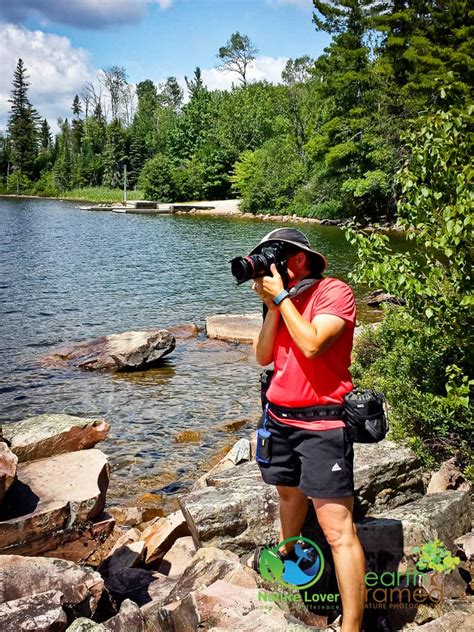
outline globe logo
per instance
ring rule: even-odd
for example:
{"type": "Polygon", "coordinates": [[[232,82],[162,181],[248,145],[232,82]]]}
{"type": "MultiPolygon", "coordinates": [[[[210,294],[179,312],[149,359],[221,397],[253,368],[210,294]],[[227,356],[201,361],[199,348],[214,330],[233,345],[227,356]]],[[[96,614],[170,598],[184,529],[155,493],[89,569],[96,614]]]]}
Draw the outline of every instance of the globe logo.
{"type": "Polygon", "coordinates": [[[265,580],[276,582],[286,587],[292,588],[305,589],[316,583],[320,578],[324,569],[324,558],[320,547],[310,539],[299,536],[284,540],[271,549],[262,550],[259,563],[260,574],[265,580]],[[277,553],[281,545],[294,541],[294,554],[291,559],[282,560],[277,553]]]}

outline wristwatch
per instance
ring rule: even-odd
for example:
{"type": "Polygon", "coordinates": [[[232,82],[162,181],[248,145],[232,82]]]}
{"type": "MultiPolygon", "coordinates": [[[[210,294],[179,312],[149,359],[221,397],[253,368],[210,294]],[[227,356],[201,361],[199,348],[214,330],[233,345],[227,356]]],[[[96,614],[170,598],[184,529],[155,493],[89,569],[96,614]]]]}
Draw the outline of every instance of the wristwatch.
{"type": "Polygon", "coordinates": [[[283,289],[278,295],[274,297],[273,302],[276,306],[279,306],[284,299],[288,297],[289,297],[289,292],[285,289],[283,289]]]}

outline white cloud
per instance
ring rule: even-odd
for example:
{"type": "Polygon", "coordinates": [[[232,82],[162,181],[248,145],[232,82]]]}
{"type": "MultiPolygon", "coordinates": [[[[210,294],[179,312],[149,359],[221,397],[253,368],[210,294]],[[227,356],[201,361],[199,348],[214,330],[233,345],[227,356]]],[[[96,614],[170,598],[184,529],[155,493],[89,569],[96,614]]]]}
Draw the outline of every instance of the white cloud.
{"type": "Polygon", "coordinates": [[[44,25],[51,22],[65,24],[81,28],[100,29],[111,25],[124,24],[141,20],[145,14],[149,4],[158,4],[162,10],[172,7],[173,0],[12,0],[1,0],[0,5],[0,13],[8,22],[19,23],[24,22],[27,18],[32,17],[39,19],[44,25]]]}
{"type": "Polygon", "coordinates": [[[85,82],[94,80],[98,72],[91,66],[88,54],[85,50],[73,47],[68,38],[39,31],[32,31],[10,24],[0,25],[0,57],[3,66],[0,75],[0,127],[4,129],[10,109],[9,98],[10,98],[13,73],[19,58],[23,59],[29,78],[30,86],[28,95],[31,103],[39,112],[41,116],[47,118],[50,124],[54,124],[57,117],[71,117],[71,105],[74,95],[80,92],[85,82]]]}
{"type": "MultiPolygon", "coordinates": [[[[281,73],[285,66],[288,59],[287,57],[279,57],[259,56],[249,65],[247,73],[247,82],[266,80],[271,83],[277,83],[281,82],[281,73]]],[[[219,70],[215,68],[201,70],[204,82],[210,90],[219,90],[230,89],[233,84],[240,85],[239,77],[238,73],[219,70]]]]}

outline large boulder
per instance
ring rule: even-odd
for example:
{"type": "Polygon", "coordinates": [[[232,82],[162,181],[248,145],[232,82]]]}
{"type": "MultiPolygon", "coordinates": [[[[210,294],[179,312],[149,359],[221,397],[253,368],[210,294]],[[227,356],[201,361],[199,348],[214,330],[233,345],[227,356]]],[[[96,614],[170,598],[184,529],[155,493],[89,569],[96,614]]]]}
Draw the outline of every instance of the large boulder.
{"type": "Polygon", "coordinates": [[[471,506],[468,492],[454,491],[428,495],[400,507],[368,517],[357,523],[357,530],[359,538],[366,554],[368,570],[379,571],[404,571],[414,559],[413,547],[422,545],[429,541],[439,539],[450,549],[454,549],[454,541],[470,529],[471,521],[471,506]]]}
{"type": "Polygon", "coordinates": [[[10,487],[14,481],[15,477],[18,459],[17,457],[4,442],[0,441],[0,505],[6,492],[10,487]]]}
{"type": "Polygon", "coordinates": [[[89,568],[80,566],[72,562],[60,559],[33,557],[26,557],[15,555],[2,555],[0,559],[0,602],[17,600],[49,591],[58,591],[63,595],[62,606],[74,616],[80,615],[89,616],[95,612],[104,588],[104,581],[98,573],[89,568]]]}
{"type": "Polygon", "coordinates": [[[67,628],[67,618],[61,604],[62,600],[62,594],[58,591],[49,591],[43,593],[18,599],[0,604],[0,629],[4,632],[32,632],[61,632],[67,628]]]}
{"type": "Polygon", "coordinates": [[[262,317],[261,313],[253,314],[227,315],[214,315],[206,319],[206,326],[207,336],[212,339],[217,339],[236,342],[247,343],[252,343],[255,337],[257,336],[262,325],[262,317]]]}
{"type": "MultiPolygon", "coordinates": [[[[267,543],[273,540],[279,531],[279,499],[275,487],[264,484],[258,465],[254,462],[248,462],[229,469],[208,474],[200,484],[207,484],[205,488],[181,496],[179,503],[197,547],[205,545],[225,548],[240,554],[251,550],[256,543],[267,543]]],[[[364,517],[369,511],[375,513],[396,508],[423,496],[420,462],[411,450],[388,441],[372,445],[355,444],[354,474],[357,503],[356,518],[364,517]]]]}
{"type": "Polygon", "coordinates": [[[104,623],[103,626],[106,630],[113,632],[145,632],[145,624],[143,616],[139,607],[136,603],[128,599],[126,599],[121,605],[119,613],[104,623]]]}
{"type": "Polygon", "coordinates": [[[178,500],[197,548],[204,545],[226,549],[239,554],[249,551],[259,542],[270,542],[278,532],[279,514],[279,503],[275,487],[264,484],[256,463],[247,463],[217,474],[207,480],[209,487],[183,495],[178,500]]]}
{"type": "Polygon", "coordinates": [[[104,369],[119,370],[141,370],[156,366],[161,362],[162,358],[171,353],[175,347],[175,338],[169,331],[161,329],[149,331],[133,331],[101,337],[86,341],[71,344],[57,349],[43,358],[43,363],[50,365],[60,365],[73,366],[86,370],[100,370],[104,369]]]}
{"type": "Polygon", "coordinates": [[[17,479],[7,492],[0,513],[0,553],[20,553],[26,555],[33,555],[48,550],[48,540],[57,532],[77,529],[98,517],[103,511],[109,478],[109,467],[106,455],[96,449],[67,453],[45,459],[19,464],[17,472],[17,479]]]}
{"type": "Polygon", "coordinates": [[[159,617],[162,629],[172,632],[181,632],[185,630],[238,630],[242,632],[253,632],[257,629],[266,632],[285,632],[314,629],[301,624],[294,616],[275,606],[269,610],[259,602],[258,594],[265,591],[258,591],[254,588],[236,587],[224,580],[218,580],[207,587],[191,593],[181,600],[167,605],[160,610],[159,617]]]}
{"type": "Polygon", "coordinates": [[[355,518],[362,517],[369,512],[374,513],[404,505],[422,496],[424,491],[421,462],[412,450],[388,440],[373,444],[354,443],[354,478],[356,501],[355,518]]]}
{"type": "Polygon", "coordinates": [[[44,414],[25,419],[21,421],[10,423],[3,428],[4,436],[8,442],[12,451],[17,455],[19,462],[31,461],[63,453],[76,451],[91,448],[106,437],[111,426],[103,419],[82,418],[63,414],[44,414]]]}

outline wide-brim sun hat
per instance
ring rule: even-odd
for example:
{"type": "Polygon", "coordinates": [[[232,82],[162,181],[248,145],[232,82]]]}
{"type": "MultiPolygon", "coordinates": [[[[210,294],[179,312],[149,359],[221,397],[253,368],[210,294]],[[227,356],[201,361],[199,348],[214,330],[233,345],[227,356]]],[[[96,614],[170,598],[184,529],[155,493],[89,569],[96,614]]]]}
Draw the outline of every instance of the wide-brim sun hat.
{"type": "Polygon", "coordinates": [[[267,234],[260,242],[258,246],[253,249],[249,254],[249,256],[259,254],[264,246],[273,242],[282,242],[290,244],[297,247],[303,251],[309,254],[322,273],[327,266],[327,260],[322,254],[312,249],[308,238],[300,230],[285,227],[276,229],[267,234]]]}

